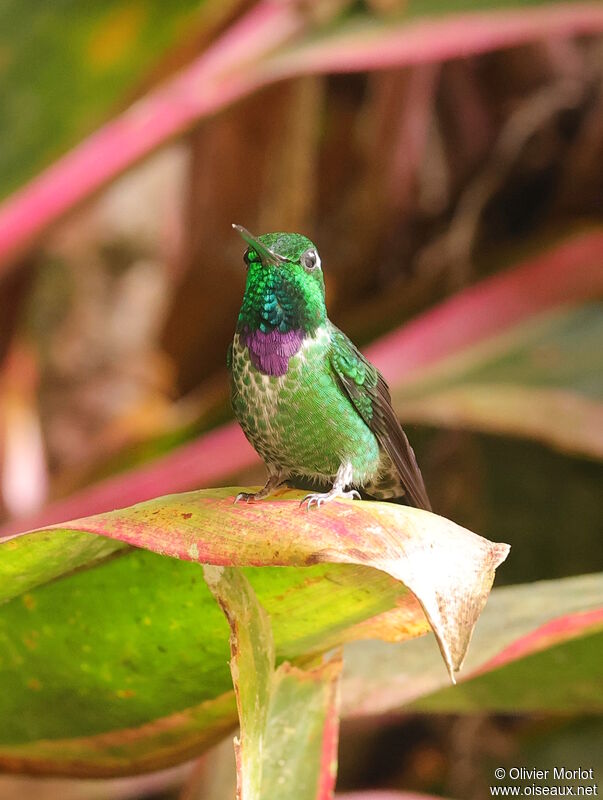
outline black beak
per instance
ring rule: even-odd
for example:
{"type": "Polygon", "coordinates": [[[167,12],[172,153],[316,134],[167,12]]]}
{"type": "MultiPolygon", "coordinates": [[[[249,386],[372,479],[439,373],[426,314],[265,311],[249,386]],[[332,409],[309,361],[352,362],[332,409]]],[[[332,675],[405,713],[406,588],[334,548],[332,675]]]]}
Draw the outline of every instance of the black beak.
{"type": "Polygon", "coordinates": [[[250,246],[257,252],[261,259],[262,263],[277,265],[286,261],[286,259],[271,250],[264,245],[245,228],[236,224],[232,224],[232,226],[247,243],[250,246]]]}

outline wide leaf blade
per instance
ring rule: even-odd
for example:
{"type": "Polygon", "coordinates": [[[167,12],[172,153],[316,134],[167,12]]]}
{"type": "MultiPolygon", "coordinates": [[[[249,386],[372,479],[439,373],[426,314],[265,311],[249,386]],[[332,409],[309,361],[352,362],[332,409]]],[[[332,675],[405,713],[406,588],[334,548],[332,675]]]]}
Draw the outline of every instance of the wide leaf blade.
{"type": "Polygon", "coordinates": [[[0,734],[0,762],[7,768],[82,774],[113,774],[161,767],[204,747],[233,723],[234,707],[227,667],[227,627],[199,571],[198,563],[241,567],[272,621],[277,661],[304,658],[354,639],[379,636],[394,640],[409,639],[435,626],[450,669],[460,665],[474,622],[487,597],[494,569],[507,552],[505,545],[494,545],[433,514],[387,504],[337,501],[316,515],[299,508],[300,493],[288,492],[273,501],[246,506],[233,505],[233,490],[210,490],[165,498],[59,527],[20,535],[0,545],[0,569],[4,603],[0,610],[0,679],[7,690],[0,695],[0,716],[6,721],[0,734]],[[77,543],[79,570],[68,557],[62,575],[59,542],[69,543],[68,555],[77,543]],[[106,559],[98,560],[97,539],[122,548],[106,559]],[[24,584],[22,564],[31,571],[32,579],[24,584]]]}
{"type": "Polygon", "coordinates": [[[408,642],[398,649],[378,642],[354,644],[347,647],[343,699],[344,713],[355,715],[386,713],[413,703],[416,708],[447,711],[485,710],[490,711],[549,710],[589,712],[601,708],[600,664],[603,642],[600,630],[603,626],[603,573],[501,588],[493,593],[477,628],[460,685],[448,692],[440,678],[429,665],[429,641],[408,642]]]}
{"type": "Polygon", "coordinates": [[[301,492],[284,492],[268,503],[234,504],[232,489],[206,490],[156,499],[128,508],[52,527],[56,530],[72,530],[101,535],[176,558],[207,564],[231,566],[306,566],[323,562],[355,564],[379,569],[400,581],[418,598],[432,627],[451,675],[460,668],[476,621],[484,605],[492,583],[495,569],[507,555],[508,547],[502,544],[493,544],[467,531],[449,520],[419,509],[387,503],[367,502],[334,502],[321,509],[320,514],[311,514],[300,507],[301,492]],[[268,531],[278,531],[278,535],[267,536],[268,531]]]}

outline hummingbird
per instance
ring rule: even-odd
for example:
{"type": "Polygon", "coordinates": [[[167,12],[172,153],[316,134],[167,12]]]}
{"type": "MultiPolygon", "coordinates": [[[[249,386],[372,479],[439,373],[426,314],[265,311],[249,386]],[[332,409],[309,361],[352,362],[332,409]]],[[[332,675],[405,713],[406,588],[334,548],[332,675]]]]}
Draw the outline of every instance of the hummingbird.
{"type": "Polygon", "coordinates": [[[227,355],[233,411],[248,440],[264,461],[268,472],[265,486],[255,493],[239,493],[234,501],[260,501],[286,482],[295,482],[295,476],[329,488],[325,492],[308,494],[302,501],[309,508],[340,498],[360,498],[359,489],[369,498],[403,502],[431,511],[431,507],[415,455],[392,407],[389,389],[382,375],[327,317],[321,259],[314,243],[302,234],[278,232],[255,237],[240,225],[232,225],[247,244],[243,258],[247,271],[246,286],[234,336],[227,355]]]}

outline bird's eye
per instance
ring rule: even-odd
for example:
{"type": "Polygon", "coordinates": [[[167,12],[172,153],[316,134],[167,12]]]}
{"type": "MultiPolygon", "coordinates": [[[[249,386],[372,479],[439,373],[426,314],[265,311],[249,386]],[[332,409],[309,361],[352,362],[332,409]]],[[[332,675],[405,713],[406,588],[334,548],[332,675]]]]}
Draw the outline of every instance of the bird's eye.
{"type": "Polygon", "coordinates": [[[309,270],[313,270],[320,266],[320,259],[316,250],[314,249],[309,249],[303,253],[300,260],[305,269],[309,270]]]}

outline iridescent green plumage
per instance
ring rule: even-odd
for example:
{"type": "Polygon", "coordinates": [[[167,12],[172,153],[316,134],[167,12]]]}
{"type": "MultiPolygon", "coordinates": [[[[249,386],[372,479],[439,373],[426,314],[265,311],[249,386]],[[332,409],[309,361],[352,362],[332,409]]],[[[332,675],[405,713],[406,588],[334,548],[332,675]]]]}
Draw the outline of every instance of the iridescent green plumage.
{"type": "Polygon", "coordinates": [[[245,261],[248,267],[247,285],[237,324],[238,332],[245,327],[266,331],[270,326],[278,328],[283,332],[290,330],[294,323],[310,334],[327,319],[324,301],[324,284],[321,270],[314,270],[310,276],[299,263],[300,254],[314,247],[312,242],[302,235],[277,234],[262,235],[261,240],[266,247],[272,249],[288,262],[287,269],[264,265],[257,251],[250,247],[246,252],[245,261]]]}
{"type": "Polygon", "coordinates": [[[250,246],[245,257],[248,269],[246,290],[228,360],[231,377],[232,407],[248,439],[266,462],[270,478],[262,491],[244,499],[260,499],[285,480],[301,476],[333,486],[326,494],[309,496],[308,502],[318,504],[338,496],[353,496],[348,487],[360,487],[370,496],[394,500],[404,495],[415,505],[429,509],[429,503],[414,454],[394,414],[387,386],[379,372],[327,318],[320,259],[313,244],[302,235],[278,233],[255,238],[239,229],[250,246]]]}

